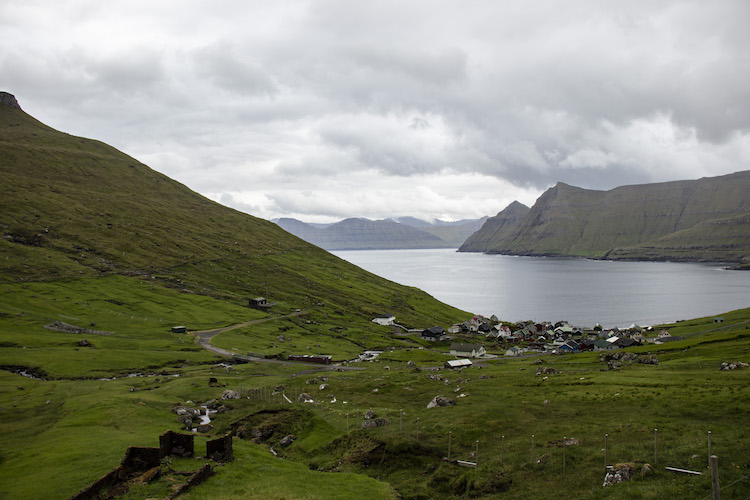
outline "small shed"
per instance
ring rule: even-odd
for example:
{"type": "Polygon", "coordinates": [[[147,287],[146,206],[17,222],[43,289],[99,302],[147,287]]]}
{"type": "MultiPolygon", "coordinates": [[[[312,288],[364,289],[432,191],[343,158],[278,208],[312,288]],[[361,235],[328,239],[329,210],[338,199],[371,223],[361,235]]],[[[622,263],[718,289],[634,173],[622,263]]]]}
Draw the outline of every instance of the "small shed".
{"type": "Polygon", "coordinates": [[[457,368],[469,367],[473,365],[472,361],[468,359],[457,359],[451,360],[446,361],[444,367],[452,369],[457,368]]]}
{"type": "Polygon", "coordinates": [[[276,303],[268,302],[265,297],[258,297],[249,299],[249,307],[257,309],[262,309],[260,310],[268,309],[276,305],[276,303]]]}
{"type": "Polygon", "coordinates": [[[174,326],[172,327],[171,328],[171,332],[174,333],[187,333],[187,327],[185,326],[174,326]]]}

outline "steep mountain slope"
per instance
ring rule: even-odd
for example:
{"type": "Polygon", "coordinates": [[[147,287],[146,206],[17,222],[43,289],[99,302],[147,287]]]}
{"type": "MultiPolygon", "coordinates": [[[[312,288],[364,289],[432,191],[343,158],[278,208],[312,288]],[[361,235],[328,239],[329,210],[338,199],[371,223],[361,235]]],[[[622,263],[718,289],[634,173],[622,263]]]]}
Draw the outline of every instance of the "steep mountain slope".
{"type": "Polygon", "coordinates": [[[588,190],[559,183],[542,195],[514,230],[492,235],[491,226],[486,225],[459,250],[526,255],[568,255],[611,258],[739,262],[750,254],[745,216],[750,215],[750,172],[745,171],[713,178],[619,187],[609,191],[588,190]],[[720,239],[716,230],[722,227],[720,239]]]}
{"type": "Polygon", "coordinates": [[[477,231],[470,235],[460,247],[458,251],[489,251],[495,241],[502,241],[510,235],[516,230],[523,219],[528,213],[530,208],[516,201],[515,201],[495,216],[488,219],[485,222],[477,231]]]}
{"type": "Polygon", "coordinates": [[[0,282],[47,280],[113,274],[134,275],[154,275],[183,289],[242,303],[249,296],[263,295],[292,308],[324,303],[357,314],[368,315],[388,310],[417,322],[433,323],[439,315],[448,323],[455,311],[419,291],[388,282],[347,263],[287,233],[274,224],[216,204],[104,143],[60,133],[25,114],[10,94],[3,94],[0,109],[0,200],[0,282]]]}

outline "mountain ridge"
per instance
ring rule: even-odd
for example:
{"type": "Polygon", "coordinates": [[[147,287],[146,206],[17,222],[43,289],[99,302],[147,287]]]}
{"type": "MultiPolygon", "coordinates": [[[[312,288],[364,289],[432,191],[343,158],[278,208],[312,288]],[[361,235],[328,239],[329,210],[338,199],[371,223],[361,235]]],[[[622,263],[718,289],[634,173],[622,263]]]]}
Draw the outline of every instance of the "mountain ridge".
{"type": "Polygon", "coordinates": [[[286,231],[308,242],[327,250],[400,249],[433,248],[458,248],[467,237],[479,229],[486,218],[448,222],[437,220],[433,223],[410,217],[401,217],[373,221],[365,218],[349,218],[321,227],[290,218],[273,219],[273,221],[286,231]]]}
{"type": "Polygon", "coordinates": [[[741,171],[721,176],[648,184],[621,186],[608,191],[591,190],[559,183],[544,192],[521,220],[515,220],[515,225],[496,235],[491,233],[508,214],[503,211],[491,219],[458,250],[463,252],[472,251],[518,255],[563,256],[635,260],[669,260],[723,262],[744,264],[750,256],[750,233],[744,221],[744,215],[750,215],[750,197],[746,194],[750,188],[750,171],[741,171]],[[709,232],[716,228],[708,223],[722,221],[725,227],[721,241],[712,242],[709,232]]]}

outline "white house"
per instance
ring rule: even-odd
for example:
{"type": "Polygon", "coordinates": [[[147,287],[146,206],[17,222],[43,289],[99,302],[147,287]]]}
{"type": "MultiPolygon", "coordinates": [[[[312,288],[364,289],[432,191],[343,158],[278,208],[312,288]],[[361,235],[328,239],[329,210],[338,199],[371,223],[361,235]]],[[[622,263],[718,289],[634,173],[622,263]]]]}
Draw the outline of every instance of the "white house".
{"type": "Polygon", "coordinates": [[[474,358],[480,357],[487,353],[483,346],[476,344],[469,344],[453,343],[450,347],[450,354],[456,356],[474,358]]]}
{"type": "Polygon", "coordinates": [[[395,320],[395,316],[387,314],[383,314],[373,319],[372,322],[376,323],[383,326],[389,326],[393,324],[395,320]]]}

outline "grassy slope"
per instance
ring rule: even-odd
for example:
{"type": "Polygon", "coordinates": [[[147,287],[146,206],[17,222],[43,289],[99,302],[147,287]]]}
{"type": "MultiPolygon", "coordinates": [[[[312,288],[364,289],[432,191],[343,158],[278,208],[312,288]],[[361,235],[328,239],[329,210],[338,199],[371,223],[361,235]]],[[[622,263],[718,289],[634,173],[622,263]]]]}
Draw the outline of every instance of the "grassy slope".
{"type": "MultiPolygon", "coordinates": [[[[66,498],[116,465],[129,445],[155,446],[162,431],[179,428],[172,406],[218,398],[225,388],[246,389],[286,385],[288,395],[309,391],[319,404],[299,409],[292,430],[299,435],[282,460],[272,457],[264,446],[235,440],[238,460],[217,468],[217,475],[188,496],[194,498],[307,498],[392,497],[388,482],[406,497],[601,498],[672,498],[710,494],[708,478],[676,478],[661,470],[622,486],[602,491],[602,435],[610,433],[610,461],[651,461],[654,426],[661,430],[660,463],[702,468],[706,430],[714,431],[714,451],[720,458],[722,483],[727,497],[748,497],[750,483],[742,481],[750,455],[745,425],[750,416],[749,371],[721,372],[716,369],[721,360],[747,360],[750,343],[743,321],[750,318],[750,309],[726,314],[723,330],[644,350],[658,351],[659,366],[634,365],[617,372],[605,370],[595,354],[544,359],[561,372],[542,381],[530,359],[497,362],[460,372],[439,372],[449,383],[406,366],[410,359],[439,368],[446,357],[413,338],[394,337],[368,319],[387,309],[409,325],[446,324],[466,316],[422,293],[381,280],[275,229],[269,224],[212,203],[104,145],[54,132],[24,115],[1,112],[0,165],[4,174],[2,216],[0,310],[0,366],[27,366],[46,380],[32,379],[0,369],[0,496],[7,498],[66,498]],[[252,363],[228,371],[215,365],[220,359],[194,346],[189,336],[172,334],[168,327],[179,324],[205,329],[269,317],[244,306],[243,297],[263,294],[279,301],[278,315],[300,307],[310,314],[291,320],[272,321],[215,337],[216,345],[276,353],[319,345],[344,360],[362,348],[394,348],[363,371],[327,373],[329,387],[322,391],[304,366],[252,363]],[[345,422],[371,407],[391,421],[388,427],[347,433],[345,422]],[[447,431],[453,431],[453,458],[466,458],[480,440],[480,469],[461,469],[444,462],[447,431]],[[44,329],[54,319],[107,332],[112,335],[68,334],[44,329]],[[578,437],[582,444],[568,449],[568,475],[561,476],[561,449],[553,444],[563,436],[578,437]],[[426,403],[439,392],[459,399],[456,407],[426,410],[426,403]],[[528,465],[530,435],[535,434],[540,464],[528,465]],[[208,378],[215,377],[223,387],[210,387],[208,378]],[[93,345],[81,348],[82,336],[93,345]]],[[[250,398],[231,401],[231,411],[215,416],[213,436],[222,434],[235,421],[265,408],[280,409],[277,402],[250,398]]],[[[678,324],[675,335],[706,330],[713,325],[710,318],[678,324]]],[[[168,488],[163,482],[134,491],[130,498],[164,497],[168,488]]],[[[285,429],[279,429],[269,443],[276,446],[285,429]]],[[[174,466],[188,468],[192,463],[175,461],[174,466]]],[[[202,436],[195,447],[202,454],[202,436]]]]}
{"type": "Polygon", "coordinates": [[[0,281],[53,279],[63,277],[96,276],[110,273],[155,275],[178,287],[243,304],[249,296],[265,295],[288,310],[320,304],[363,316],[390,311],[407,324],[430,324],[450,322],[458,311],[438,303],[419,290],[403,287],[365,272],[279,229],[276,225],[216,204],[101,142],[65,135],[41,124],[18,109],[0,105],[0,167],[4,180],[0,187],[0,233],[0,250],[5,258],[0,261],[0,281]]]}

